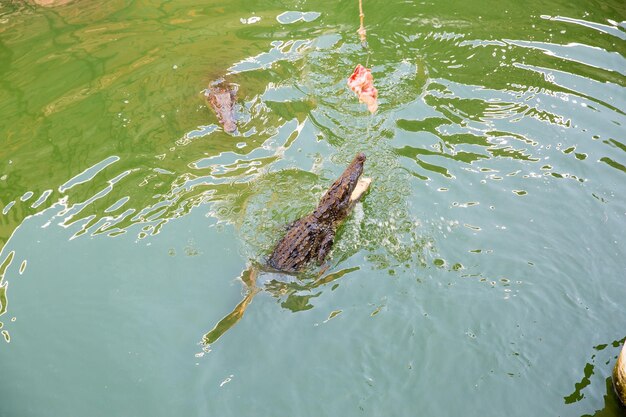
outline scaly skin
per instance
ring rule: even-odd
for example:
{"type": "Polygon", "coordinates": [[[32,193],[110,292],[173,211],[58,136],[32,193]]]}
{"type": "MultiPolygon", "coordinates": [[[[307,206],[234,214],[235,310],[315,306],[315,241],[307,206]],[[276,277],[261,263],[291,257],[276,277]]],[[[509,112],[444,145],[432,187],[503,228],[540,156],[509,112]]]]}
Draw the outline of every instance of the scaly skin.
{"type": "Polygon", "coordinates": [[[237,90],[235,86],[222,82],[214,83],[206,90],[205,95],[207,103],[209,106],[215,113],[219,121],[223,126],[225,132],[231,133],[235,132],[237,128],[234,111],[234,105],[236,101],[236,94],[237,90]]]}
{"type": "Polygon", "coordinates": [[[332,246],[335,235],[336,229],[341,222],[347,218],[354,205],[369,186],[369,179],[364,186],[362,180],[357,197],[352,195],[359,181],[366,158],[365,154],[359,153],[339,178],[332,185],[321,199],[316,209],[310,214],[296,221],[291,225],[283,238],[279,241],[267,262],[268,266],[279,271],[292,273],[301,271],[312,260],[322,263],[332,246]]]}

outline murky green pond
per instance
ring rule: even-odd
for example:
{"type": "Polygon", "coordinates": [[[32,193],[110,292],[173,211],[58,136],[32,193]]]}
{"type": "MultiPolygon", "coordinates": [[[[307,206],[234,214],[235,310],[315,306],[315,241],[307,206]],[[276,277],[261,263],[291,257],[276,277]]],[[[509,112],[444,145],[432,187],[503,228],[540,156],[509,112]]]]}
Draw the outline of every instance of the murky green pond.
{"type": "Polygon", "coordinates": [[[610,385],[610,373],[626,330],[626,5],[621,1],[457,1],[363,0],[369,50],[359,45],[358,1],[77,1],[49,9],[11,0],[0,5],[0,416],[618,416],[624,414],[610,385]],[[374,179],[370,191],[339,231],[326,273],[314,286],[307,279],[257,293],[241,320],[210,345],[202,344],[203,336],[243,300],[242,270],[265,259],[289,222],[311,211],[319,197],[359,150],[368,154],[365,175],[374,179]],[[236,113],[239,132],[228,135],[205,103],[202,90],[219,77],[238,85],[236,113]],[[358,62],[371,68],[379,94],[379,111],[372,116],[345,84],[358,62]]]}

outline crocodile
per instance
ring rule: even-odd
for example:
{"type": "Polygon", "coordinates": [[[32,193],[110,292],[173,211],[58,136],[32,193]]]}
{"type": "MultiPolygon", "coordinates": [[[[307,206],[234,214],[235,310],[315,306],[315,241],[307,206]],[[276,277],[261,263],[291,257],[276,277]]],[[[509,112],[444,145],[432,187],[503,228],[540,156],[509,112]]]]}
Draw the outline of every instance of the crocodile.
{"type": "MultiPolygon", "coordinates": [[[[371,183],[371,178],[361,178],[366,158],[365,154],[360,152],[346,169],[321,198],[317,206],[312,213],[297,220],[290,225],[285,234],[277,243],[264,266],[253,265],[243,271],[240,277],[248,289],[243,300],[227,315],[220,320],[203,338],[203,345],[208,346],[213,343],[240,320],[254,297],[260,290],[256,284],[258,273],[261,271],[291,274],[301,272],[313,261],[323,263],[332,246],[337,228],[349,215],[355,205],[367,191],[371,183]]],[[[329,277],[319,278],[325,272],[323,267],[317,280],[305,288],[315,288],[337,278],[329,277]]]]}
{"type": "Polygon", "coordinates": [[[237,128],[234,109],[236,100],[237,88],[235,84],[226,83],[222,78],[216,81],[211,83],[205,91],[205,97],[207,104],[214,112],[226,132],[231,133],[236,132],[237,128]]]}
{"type": "Polygon", "coordinates": [[[281,272],[292,273],[301,272],[313,259],[322,264],[332,246],[336,230],[339,224],[347,218],[355,204],[367,190],[371,182],[369,178],[360,179],[366,158],[365,154],[361,152],[354,159],[338,179],[331,186],[321,199],[317,207],[312,213],[297,220],[291,224],[283,238],[278,242],[268,260],[267,265],[271,268],[281,272]]]}

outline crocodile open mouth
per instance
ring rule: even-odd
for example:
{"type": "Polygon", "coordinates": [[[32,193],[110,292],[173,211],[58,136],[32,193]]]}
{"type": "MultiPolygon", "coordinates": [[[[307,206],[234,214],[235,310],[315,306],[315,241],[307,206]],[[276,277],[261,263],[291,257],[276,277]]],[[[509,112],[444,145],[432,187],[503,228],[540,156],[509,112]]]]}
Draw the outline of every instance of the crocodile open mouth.
{"type": "Polygon", "coordinates": [[[353,191],[350,196],[350,202],[352,203],[358,201],[368,189],[373,179],[369,178],[360,178],[357,183],[353,191]]]}

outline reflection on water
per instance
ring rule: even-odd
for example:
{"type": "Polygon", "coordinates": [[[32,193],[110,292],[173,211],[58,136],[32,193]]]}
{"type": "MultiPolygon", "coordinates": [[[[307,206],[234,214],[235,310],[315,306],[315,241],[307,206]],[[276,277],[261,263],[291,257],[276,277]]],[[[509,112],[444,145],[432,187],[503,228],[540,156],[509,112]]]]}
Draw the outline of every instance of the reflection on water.
{"type": "MultiPolygon", "coordinates": [[[[616,340],[608,344],[601,344],[593,347],[596,353],[591,356],[591,363],[586,363],[584,369],[584,375],[580,382],[576,383],[574,392],[564,398],[565,403],[569,404],[583,400],[585,396],[583,392],[591,383],[591,377],[593,376],[596,363],[607,361],[605,362],[614,366],[615,362],[626,337],[620,340],[616,340]],[[602,357],[598,358],[608,346],[610,347],[608,359],[602,357]]],[[[604,407],[593,414],[595,416],[602,416],[619,415],[622,406],[613,388],[612,379],[609,372],[609,376],[605,378],[606,390],[606,394],[604,397],[604,407]]]]}
{"type": "MultiPolygon", "coordinates": [[[[241,302],[237,304],[233,310],[219,321],[210,331],[205,334],[202,340],[203,352],[210,352],[210,345],[214,343],[238,322],[243,316],[246,310],[258,292],[264,290],[276,297],[282,307],[293,312],[305,311],[312,308],[311,299],[321,296],[320,287],[330,284],[349,273],[359,271],[359,267],[349,268],[324,275],[325,270],[329,267],[325,266],[318,274],[312,272],[299,274],[296,276],[266,271],[262,265],[254,263],[250,267],[243,271],[240,278],[245,287],[245,294],[241,302]]],[[[333,291],[339,284],[335,283],[332,287],[333,291]]]]}
{"type": "MultiPolygon", "coordinates": [[[[559,317],[584,301],[597,311],[620,307],[624,226],[624,177],[626,170],[625,17],[621,2],[561,5],[553,3],[500,4],[366,1],[369,50],[362,50],[357,35],[357,2],[187,2],[174,3],[77,0],[66,5],[45,9],[19,1],[0,3],[0,128],[2,144],[0,167],[0,328],[7,342],[20,322],[12,323],[12,292],[21,291],[20,275],[28,274],[32,259],[12,243],[25,223],[40,215],[43,234],[61,225],[79,242],[135,234],[138,242],[155,243],[168,225],[201,210],[212,230],[232,224],[244,258],[261,264],[287,224],[310,211],[328,183],[359,150],[369,155],[366,175],[375,179],[368,197],[338,233],[328,274],[306,283],[267,282],[264,287],[277,303],[289,311],[309,311],[330,299],[337,286],[381,273],[393,282],[436,283],[452,292],[494,290],[504,300],[543,306],[545,317],[559,317]],[[202,90],[219,77],[237,85],[237,135],[228,135],[203,100],[202,90]],[[358,62],[370,66],[381,98],[378,112],[372,117],[347,88],[346,79],[358,62]],[[467,287],[466,280],[490,285],[467,287]]],[[[593,373],[608,366],[592,360],[574,393],[554,393],[582,413],[600,407],[601,400],[585,406],[584,389],[594,391],[593,373]]],[[[204,339],[210,345],[239,319],[256,294],[250,291],[221,328],[204,339]]],[[[593,336],[611,340],[613,326],[598,314],[585,319],[604,330],[593,336]]],[[[408,301],[387,312],[377,300],[375,317],[412,311],[408,301]]],[[[442,319],[444,345],[454,339],[454,324],[442,319]]],[[[514,321],[519,312],[512,306],[496,315],[514,321]]],[[[327,318],[349,319],[338,304],[327,318]]],[[[492,349],[502,351],[507,342],[495,341],[492,349]]],[[[541,378],[526,368],[517,374],[541,378]]],[[[553,351],[532,345],[548,358],[553,351]]],[[[63,277],[56,277],[59,291],[64,291],[63,277]]],[[[492,319],[487,310],[476,313],[492,319]]]]}

